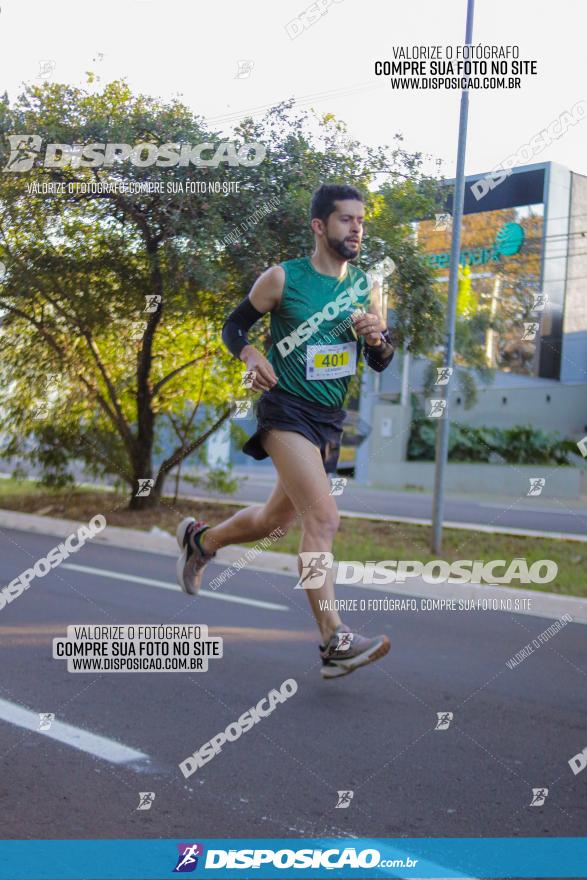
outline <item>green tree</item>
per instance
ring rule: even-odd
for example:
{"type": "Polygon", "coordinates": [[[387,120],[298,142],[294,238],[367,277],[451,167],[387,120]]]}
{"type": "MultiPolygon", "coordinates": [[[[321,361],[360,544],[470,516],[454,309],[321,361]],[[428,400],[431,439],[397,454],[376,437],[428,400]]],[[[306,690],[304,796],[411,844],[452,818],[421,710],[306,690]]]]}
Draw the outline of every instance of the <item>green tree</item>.
{"type": "MultiPolygon", "coordinates": [[[[39,159],[27,174],[5,173],[1,178],[0,257],[7,268],[0,292],[0,306],[5,312],[0,343],[0,361],[6,454],[25,452],[62,480],[67,457],[78,457],[95,473],[114,473],[131,487],[131,508],[156,504],[168,473],[203,444],[211,433],[228,418],[239,372],[235,363],[223,356],[216,284],[221,277],[212,245],[225,226],[215,198],[195,198],[184,191],[188,183],[202,180],[223,183],[223,169],[206,167],[142,168],[127,162],[108,168],[43,167],[39,159]],[[163,413],[181,418],[190,400],[202,403],[201,416],[154,469],[154,457],[158,451],[157,422],[163,413]],[[163,193],[83,192],[72,184],[161,182],[163,193]],[[136,494],[143,479],[155,481],[149,496],[136,494]],[[46,182],[63,188],[50,196],[40,191],[46,182]],[[167,183],[183,183],[184,192],[166,192],[167,183]],[[47,395],[46,376],[56,377],[57,387],[47,395]],[[38,418],[40,405],[48,403],[49,418],[38,418]]],[[[38,132],[45,143],[200,143],[219,139],[177,101],[165,105],[143,96],[133,97],[125,83],[112,83],[99,95],[61,85],[28,88],[13,108],[5,95],[0,111],[4,132],[38,132]]]]}
{"type": "MultiPolygon", "coordinates": [[[[224,317],[265,267],[308,251],[312,241],[307,218],[309,192],[322,181],[352,181],[368,194],[368,210],[382,227],[375,247],[365,253],[366,262],[393,247],[392,256],[399,261],[403,302],[422,301],[426,280],[404,226],[383,225],[381,197],[371,191],[381,172],[403,183],[383,189],[384,196],[407,215],[410,201],[423,198],[406,180],[421,177],[420,162],[399,149],[369,149],[349,137],[343,124],[333,117],[294,113],[290,101],[277,106],[259,120],[245,119],[228,138],[222,138],[178,101],[163,103],[142,95],[134,96],[125,82],[113,82],[96,93],[56,83],[28,88],[12,106],[5,94],[0,104],[0,130],[5,134],[36,132],[45,143],[195,144],[228,140],[238,145],[255,141],[265,145],[267,157],[259,165],[146,167],[120,161],[109,167],[45,167],[38,155],[30,172],[0,174],[0,260],[8,267],[0,288],[0,309],[5,313],[0,338],[0,406],[4,417],[5,455],[27,454],[56,482],[65,480],[70,459],[80,459],[94,474],[114,474],[128,485],[133,509],[158,503],[166,477],[188,456],[200,453],[206,440],[229,416],[231,402],[239,393],[242,365],[225,353],[219,336],[224,317]],[[160,185],[161,192],[83,191],[79,184],[139,184],[160,185]],[[195,195],[185,190],[204,183],[221,191],[195,195]],[[136,494],[143,479],[154,480],[149,496],[136,494]],[[55,194],[42,193],[43,183],[61,187],[55,194]],[[175,436],[175,445],[164,446],[165,437],[175,436]]],[[[9,153],[3,138],[0,160],[5,167],[9,153]]]]}
{"type": "Polygon", "coordinates": [[[386,255],[394,259],[395,269],[388,282],[389,304],[393,309],[395,318],[394,341],[398,347],[405,347],[414,355],[427,354],[439,343],[442,335],[442,304],[434,285],[434,275],[421,253],[411,224],[434,213],[440,181],[422,173],[422,157],[418,154],[410,156],[398,146],[394,153],[395,162],[390,171],[390,180],[381,185],[373,198],[368,221],[368,251],[364,258],[372,262],[386,255]]]}

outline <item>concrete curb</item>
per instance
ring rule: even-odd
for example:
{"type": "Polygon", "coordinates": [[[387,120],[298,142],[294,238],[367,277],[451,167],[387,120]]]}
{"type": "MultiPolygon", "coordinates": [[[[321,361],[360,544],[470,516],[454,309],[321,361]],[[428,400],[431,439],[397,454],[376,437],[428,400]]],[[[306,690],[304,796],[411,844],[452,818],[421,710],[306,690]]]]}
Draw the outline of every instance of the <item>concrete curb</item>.
{"type": "MultiPolygon", "coordinates": [[[[92,539],[93,543],[175,557],[179,555],[175,536],[152,533],[141,530],[107,525],[105,529],[92,539]]],[[[78,529],[80,525],[88,525],[79,521],[51,517],[9,510],[0,509],[0,529],[14,529],[55,537],[64,538],[78,529]]],[[[297,575],[297,556],[269,551],[262,551],[248,567],[273,573],[297,575]]],[[[230,565],[237,560],[243,559],[246,565],[246,552],[253,553],[253,549],[234,545],[219,550],[216,559],[217,564],[230,565]]]]}
{"type": "MultiPolygon", "coordinates": [[[[419,578],[411,578],[409,583],[385,585],[349,585],[356,589],[385,593],[389,596],[399,595],[411,598],[442,599],[459,601],[487,599],[491,610],[493,601],[497,599],[498,611],[503,601],[511,600],[511,606],[515,609],[515,600],[529,600],[529,609],[505,610],[500,613],[513,613],[548,619],[556,619],[568,613],[575,623],[587,624],[587,599],[502,586],[487,586],[475,584],[428,584],[419,578]]],[[[298,578],[297,555],[267,551],[258,552],[248,548],[232,545],[219,551],[214,564],[222,566],[230,566],[238,560],[242,561],[242,566],[254,571],[298,578]]],[[[175,537],[122,527],[106,526],[106,528],[92,539],[94,543],[168,556],[177,557],[178,549],[175,537]]],[[[62,538],[74,532],[84,523],[68,520],[0,509],[0,529],[13,529],[62,538]]],[[[339,589],[346,585],[337,585],[339,589]]]]}

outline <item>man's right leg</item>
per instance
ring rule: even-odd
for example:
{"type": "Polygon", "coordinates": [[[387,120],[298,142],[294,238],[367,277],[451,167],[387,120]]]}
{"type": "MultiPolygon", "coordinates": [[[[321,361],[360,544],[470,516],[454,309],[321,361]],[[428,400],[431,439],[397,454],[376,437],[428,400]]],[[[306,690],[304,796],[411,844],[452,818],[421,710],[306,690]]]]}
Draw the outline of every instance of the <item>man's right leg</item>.
{"type": "MultiPolygon", "coordinates": [[[[178,564],[178,576],[187,593],[197,593],[203,568],[215,550],[230,543],[245,542],[268,536],[278,528],[285,531],[297,515],[302,524],[301,553],[308,552],[319,561],[321,554],[330,553],[339,522],[339,515],[319,450],[304,436],[295,432],[271,429],[263,436],[263,444],[278,471],[279,481],[268,501],[263,507],[248,507],[212,529],[188,519],[198,531],[196,541],[200,553],[187,546],[178,564]]],[[[318,588],[305,590],[322,639],[321,655],[323,661],[322,674],[324,678],[339,677],[385,655],[390,648],[387,636],[367,638],[357,633],[352,633],[342,623],[336,608],[332,567],[327,569],[324,583],[318,588]]],[[[184,546],[185,538],[179,535],[181,523],[177,533],[180,546],[184,546]]],[[[303,566],[298,558],[298,567],[301,575],[303,566]]]]}
{"type": "Polygon", "coordinates": [[[178,581],[186,593],[196,596],[199,591],[204,568],[220,548],[232,544],[245,543],[270,536],[279,537],[284,536],[297,515],[295,509],[279,480],[266,503],[261,506],[250,506],[240,511],[214,527],[210,527],[205,523],[188,516],[179,524],[176,532],[178,543],[182,552],[177,564],[178,581]]]}
{"type": "Polygon", "coordinates": [[[208,529],[203,533],[201,541],[203,549],[207,552],[212,553],[223,547],[232,544],[240,544],[260,539],[271,535],[279,530],[285,535],[296,518],[296,510],[284,488],[280,478],[277,483],[266,503],[261,506],[251,506],[241,510],[219,524],[208,529]]]}

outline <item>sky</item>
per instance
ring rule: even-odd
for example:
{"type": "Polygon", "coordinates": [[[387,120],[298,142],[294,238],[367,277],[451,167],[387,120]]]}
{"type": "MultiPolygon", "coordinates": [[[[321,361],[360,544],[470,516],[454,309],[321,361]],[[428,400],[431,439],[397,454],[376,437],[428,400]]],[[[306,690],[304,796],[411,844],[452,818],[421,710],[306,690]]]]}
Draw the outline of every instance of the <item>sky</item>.
{"type": "MultiPolygon", "coordinates": [[[[306,0],[223,0],[217,3],[170,0],[104,0],[92,5],[54,0],[49,3],[0,0],[0,88],[14,98],[26,83],[40,82],[43,78],[82,86],[86,81],[85,71],[93,70],[103,83],[125,77],[133,90],[164,98],[177,96],[216,128],[294,96],[301,107],[333,113],[346,122],[353,137],[372,146],[391,144],[395,133],[402,132],[404,148],[442,160],[442,172],[448,177],[454,175],[460,98],[459,90],[401,91],[392,90],[387,79],[373,75],[376,60],[393,60],[393,46],[455,45],[464,43],[466,0],[325,0],[325,13],[292,40],[286,26],[312,5],[306,0]],[[41,77],[41,63],[49,62],[53,72],[41,77]]],[[[537,61],[538,75],[523,79],[521,90],[471,91],[466,174],[488,171],[529,141],[559,115],[587,97],[584,52],[587,5],[580,0],[477,0],[472,43],[520,46],[520,58],[537,61]]],[[[587,117],[573,125],[531,160],[558,162],[587,175],[587,117]]]]}

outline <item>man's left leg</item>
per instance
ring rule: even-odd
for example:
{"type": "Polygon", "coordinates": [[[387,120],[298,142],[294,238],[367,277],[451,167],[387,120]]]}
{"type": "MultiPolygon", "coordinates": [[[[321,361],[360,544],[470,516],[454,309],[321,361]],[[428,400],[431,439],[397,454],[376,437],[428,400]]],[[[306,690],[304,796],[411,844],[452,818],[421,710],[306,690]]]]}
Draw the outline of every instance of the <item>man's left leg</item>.
{"type": "MultiPolygon", "coordinates": [[[[339,523],[339,515],[328,477],[325,472],[319,449],[301,434],[272,429],[263,437],[263,443],[277,470],[285,490],[300,517],[302,532],[299,552],[304,555],[309,573],[317,574],[318,587],[312,588],[312,578],[308,577],[302,582],[307,585],[306,593],[322,638],[320,651],[323,663],[321,673],[324,678],[339,677],[384,656],[389,651],[389,639],[384,635],[369,638],[351,630],[341,620],[336,606],[331,552],[339,523]]],[[[301,554],[298,558],[298,568],[302,576],[301,554]]]]}

